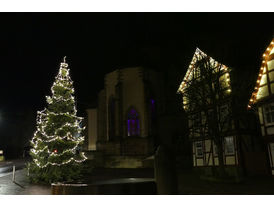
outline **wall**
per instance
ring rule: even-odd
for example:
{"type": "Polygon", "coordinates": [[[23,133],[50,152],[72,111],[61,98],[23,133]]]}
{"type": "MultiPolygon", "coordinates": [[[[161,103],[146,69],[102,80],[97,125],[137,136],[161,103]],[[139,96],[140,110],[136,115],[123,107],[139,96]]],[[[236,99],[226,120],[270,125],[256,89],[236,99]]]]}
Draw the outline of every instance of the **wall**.
{"type": "Polygon", "coordinates": [[[98,120],[98,141],[107,141],[107,129],[106,120],[107,122],[106,115],[106,94],[105,90],[101,90],[98,95],[98,120]]]}
{"type": "MultiPolygon", "coordinates": [[[[152,134],[154,134],[152,130],[157,131],[152,126],[151,114],[149,109],[151,98],[156,101],[156,111],[162,108],[163,91],[161,85],[162,85],[161,76],[159,73],[140,67],[134,67],[132,68],[118,69],[105,75],[104,82],[104,89],[98,94],[97,127],[97,149],[108,155],[126,155],[139,156],[137,155],[145,156],[153,152],[153,142],[152,134]],[[127,130],[127,123],[128,113],[130,108],[134,108],[138,113],[140,128],[140,135],[128,137],[127,130]]],[[[88,136],[92,133],[91,129],[88,136]]],[[[88,116],[92,115],[90,112],[88,116]]],[[[93,121],[90,118],[89,121],[93,121]]]]}
{"type": "MultiPolygon", "coordinates": [[[[110,117],[109,116],[110,111],[109,110],[109,102],[110,98],[113,98],[115,102],[116,98],[116,94],[115,87],[117,85],[119,76],[119,70],[116,70],[112,72],[107,74],[105,77],[105,99],[106,97],[105,102],[106,103],[105,108],[106,114],[105,112],[106,120],[105,118],[106,128],[105,127],[106,131],[107,140],[109,140],[111,139],[110,134],[109,127],[110,129],[109,121],[108,121],[110,117]]],[[[114,129],[117,130],[117,128],[114,129]]]]}
{"type": "Polygon", "coordinates": [[[88,115],[88,123],[87,127],[88,133],[88,150],[96,150],[97,134],[97,109],[87,109],[86,111],[88,115]]]}
{"type": "MultiPolygon", "coordinates": [[[[218,160],[218,156],[216,152],[213,152],[213,141],[209,139],[202,141],[203,147],[203,156],[201,157],[197,157],[196,154],[195,141],[194,141],[192,146],[193,148],[193,165],[194,167],[205,166],[217,166],[219,165],[218,160]]],[[[234,137],[234,154],[228,155],[227,156],[224,151],[224,163],[226,165],[238,165],[238,153],[236,141],[236,137],[234,137]]]]}
{"type": "Polygon", "coordinates": [[[148,136],[148,131],[146,115],[145,94],[145,89],[143,79],[143,68],[139,67],[135,67],[137,68],[131,68],[123,69],[122,72],[122,85],[123,83],[122,92],[123,99],[122,118],[123,118],[122,122],[124,123],[123,132],[123,137],[127,136],[126,130],[127,131],[126,125],[127,115],[128,111],[130,107],[134,107],[139,114],[140,128],[140,137],[144,137],[148,136]]]}

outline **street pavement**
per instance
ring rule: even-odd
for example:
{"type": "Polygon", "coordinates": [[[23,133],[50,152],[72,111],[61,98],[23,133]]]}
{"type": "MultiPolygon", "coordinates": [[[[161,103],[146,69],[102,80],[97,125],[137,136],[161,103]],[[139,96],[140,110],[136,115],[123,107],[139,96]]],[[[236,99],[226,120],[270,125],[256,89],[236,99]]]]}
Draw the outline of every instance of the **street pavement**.
{"type": "Polygon", "coordinates": [[[16,161],[2,162],[1,161],[0,168],[0,195],[49,195],[51,194],[51,190],[50,186],[45,186],[41,185],[33,184],[30,183],[27,176],[27,172],[25,168],[23,168],[25,164],[24,165],[24,161],[20,160],[14,160],[16,161]],[[16,164],[15,181],[14,183],[12,180],[12,166],[16,164]]]}

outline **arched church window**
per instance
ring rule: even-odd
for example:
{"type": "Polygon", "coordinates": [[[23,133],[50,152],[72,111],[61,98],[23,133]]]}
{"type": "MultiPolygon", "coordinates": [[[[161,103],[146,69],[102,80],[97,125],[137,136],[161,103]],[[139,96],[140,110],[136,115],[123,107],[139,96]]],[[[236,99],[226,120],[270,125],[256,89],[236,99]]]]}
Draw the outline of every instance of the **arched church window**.
{"type": "Polygon", "coordinates": [[[140,134],[140,124],[139,115],[135,109],[133,108],[131,108],[128,113],[127,120],[127,136],[139,136],[140,134]]]}

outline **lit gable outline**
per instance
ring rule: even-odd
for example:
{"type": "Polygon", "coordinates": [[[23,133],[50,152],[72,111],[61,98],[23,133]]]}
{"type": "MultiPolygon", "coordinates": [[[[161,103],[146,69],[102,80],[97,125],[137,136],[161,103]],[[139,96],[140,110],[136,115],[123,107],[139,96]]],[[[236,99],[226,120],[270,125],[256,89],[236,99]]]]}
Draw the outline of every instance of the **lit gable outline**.
{"type": "Polygon", "coordinates": [[[262,79],[263,74],[266,70],[267,63],[269,60],[270,55],[274,55],[274,37],[269,45],[266,49],[263,55],[263,59],[261,65],[260,70],[256,83],[255,87],[248,104],[248,108],[250,109],[252,104],[254,104],[256,102],[259,89],[262,84],[263,78],[262,79]]]}
{"type": "MultiPolygon", "coordinates": [[[[186,88],[187,81],[188,82],[192,79],[193,75],[198,68],[195,68],[194,64],[195,66],[196,62],[205,57],[209,56],[203,52],[198,48],[196,48],[196,50],[194,54],[192,59],[185,76],[179,87],[177,91],[177,93],[184,93],[184,89],[186,88]]],[[[220,64],[211,57],[210,58],[210,62],[218,65],[220,64]]],[[[228,67],[222,64],[221,65],[221,70],[223,70],[227,71],[228,67]]],[[[230,76],[228,72],[226,74],[226,81],[230,82],[230,76]]]]}

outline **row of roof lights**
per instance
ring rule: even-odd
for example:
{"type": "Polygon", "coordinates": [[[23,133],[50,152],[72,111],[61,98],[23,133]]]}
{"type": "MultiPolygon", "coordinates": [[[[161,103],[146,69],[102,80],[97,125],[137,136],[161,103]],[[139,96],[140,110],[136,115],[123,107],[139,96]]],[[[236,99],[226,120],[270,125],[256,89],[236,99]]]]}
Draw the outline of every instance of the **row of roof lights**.
{"type": "Polygon", "coordinates": [[[260,85],[261,80],[264,69],[266,66],[267,59],[272,48],[273,48],[274,44],[274,38],[268,47],[263,55],[263,59],[259,74],[254,91],[252,94],[251,98],[248,105],[248,108],[251,108],[252,103],[253,104],[257,97],[258,89],[260,85]]]}

